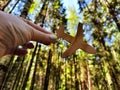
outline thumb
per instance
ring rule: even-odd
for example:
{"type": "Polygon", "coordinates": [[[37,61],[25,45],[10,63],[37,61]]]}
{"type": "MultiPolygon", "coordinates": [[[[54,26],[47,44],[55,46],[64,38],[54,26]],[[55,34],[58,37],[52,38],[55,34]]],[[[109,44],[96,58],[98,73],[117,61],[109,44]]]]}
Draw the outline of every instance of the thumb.
{"type": "Polygon", "coordinates": [[[42,43],[46,45],[48,45],[52,43],[55,43],[57,38],[58,37],[54,34],[50,34],[43,32],[37,30],[33,28],[32,31],[32,35],[31,39],[32,41],[36,41],[42,43]]]}

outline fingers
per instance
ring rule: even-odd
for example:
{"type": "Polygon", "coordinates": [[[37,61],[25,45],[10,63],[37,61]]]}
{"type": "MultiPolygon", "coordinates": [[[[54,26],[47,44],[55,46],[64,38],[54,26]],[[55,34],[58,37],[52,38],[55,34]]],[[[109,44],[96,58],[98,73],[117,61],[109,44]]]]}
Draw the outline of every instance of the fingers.
{"type": "Polygon", "coordinates": [[[58,37],[51,32],[49,32],[45,30],[39,26],[38,26],[34,24],[28,20],[24,19],[25,23],[26,21],[30,30],[31,29],[30,31],[33,31],[31,32],[32,36],[31,39],[32,41],[36,41],[42,43],[46,45],[48,45],[52,43],[55,43],[57,38],[58,37]]]}
{"type": "Polygon", "coordinates": [[[24,56],[28,53],[27,50],[28,49],[21,48],[17,48],[14,53],[16,55],[20,56],[24,56]]]}
{"type": "Polygon", "coordinates": [[[35,47],[34,46],[32,42],[28,42],[26,43],[23,45],[21,45],[25,48],[31,49],[35,47]]]}
{"type": "Polygon", "coordinates": [[[20,48],[18,47],[14,52],[14,54],[20,56],[24,56],[28,53],[27,50],[27,49],[31,49],[35,47],[34,46],[32,42],[29,42],[25,43],[23,46],[22,44],[22,48],[20,48]]]}
{"type": "Polygon", "coordinates": [[[13,54],[19,56],[24,56],[28,53],[27,50],[27,49],[31,49],[35,47],[34,46],[32,42],[28,42],[23,45],[21,46],[23,47],[19,47],[19,45],[16,49],[12,48],[14,49],[7,49],[7,50],[0,48],[0,57],[5,56],[3,55],[13,54]]]}
{"type": "Polygon", "coordinates": [[[52,34],[52,32],[49,32],[37,25],[28,20],[24,19],[23,19],[25,22],[37,30],[47,34],[52,34]]]}
{"type": "Polygon", "coordinates": [[[10,54],[13,54],[19,56],[23,56],[27,54],[27,49],[21,48],[16,48],[18,49],[13,50],[15,49],[9,50],[9,48],[6,52],[4,49],[0,49],[0,57],[10,54]]]}
{"type": "Polygon", "coordinates": [[[57,36],[53,34],[47,34],[40,31],[34,30],[33,29],[33,34],[31,39],[32,41],[36,41],[42,43],[46,45],[48,45],[52,43],[55,43],[57,38],[57,36]]]}

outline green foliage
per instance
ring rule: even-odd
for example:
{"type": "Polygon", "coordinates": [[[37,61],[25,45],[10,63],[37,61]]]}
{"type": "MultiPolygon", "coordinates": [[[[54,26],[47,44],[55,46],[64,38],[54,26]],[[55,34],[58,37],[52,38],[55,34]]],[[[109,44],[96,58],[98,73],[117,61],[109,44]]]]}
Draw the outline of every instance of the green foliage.
{"type": "MultiPolygon", "coordinates": [[[[81,14],[79,15],[73,6],[68,8],[69,15],[66,15],[66,13],[62,14],[60,12],[60,8],[63,8],[59,0],[51,0],[42,1],[42,4],[38,0],[34,0],[29,9],[29,13],[34,13],[35,11],[40,5],[43,6],[41,10],[35,15],[36,20],[35,21],[36,24],[42,23],[42,26],[47,29],[53,31],[55,34],[59,23],[64,23],[66,29],[70,34],[74,36],[76,33],[78,21],[79,22],[80,18],[85,26],[84,29],[86,35],[90,36],[90,39],[86,39],[87,42],[91,41],[90,45],[92,45],[96,48],[97,52],[98,53],[94,55],[88,54],[79,49],[75,54],[67,58],[61,58],[61,53],[62,53],[68,48],[70,44],[67,43],[62,40],[58,40],[56,44],[51,44],[53,45],[47,46],[38,44],[34,44],[37,46],[32,50],[29,50],[29,53],[24,57],[20,58],[16,57],[10,61],[8,72],[6,72],[5,80],[6,80],[3,85],[3,89],[22,90],[26,89],[27,90],[32,88],[35,90],[42,90],[46,87],[47,87],[51,90],[107,90],[118,90],[120,87],[120,33],[117,22],[116,21],[120,18],[115,18],[114,13],[117,17],[118,14],[119,4],[117,0],[94,0],[87,6],[81,11],[83,16],[82,15],[82,20],[80,17],[81,14]],[[45,81],[49,81],[47,86],[45,86],[45,81]],[[46,76],[50,76],[47,79],[46,76]],[[51,53],[49,53],[50,51],[51,49],[51,53]],[[29,72],[28,74],[26,73],[29,72]]],[[[5,61],[9,59],[7,58],[3,58],[5,59],[0,59],[0,63],[7,65],[8,65],[8,60],[7,62],[5,61]]]]}
{"type": "Polygon", "coordinates": [[[27,13],[31,13],[30,14],[34,12],[35,10],[35,9],[39,8],[40,1],[38,0],[34,0],[29,9],[29,12],[27,13]]]}

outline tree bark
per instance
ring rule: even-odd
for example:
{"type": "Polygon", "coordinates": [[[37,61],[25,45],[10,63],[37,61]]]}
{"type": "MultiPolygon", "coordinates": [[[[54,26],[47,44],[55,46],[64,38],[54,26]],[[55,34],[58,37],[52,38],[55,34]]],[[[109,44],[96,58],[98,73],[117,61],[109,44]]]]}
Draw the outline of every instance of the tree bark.
{"type": "Polygon", "coordinates": [[[47,64],[46,73],[44,85],[44,89],[42,90],[48,90],[49,83],[49,79],[51,66],[52,55],[52,51],[50,49],[49,52],[47,64]]]}

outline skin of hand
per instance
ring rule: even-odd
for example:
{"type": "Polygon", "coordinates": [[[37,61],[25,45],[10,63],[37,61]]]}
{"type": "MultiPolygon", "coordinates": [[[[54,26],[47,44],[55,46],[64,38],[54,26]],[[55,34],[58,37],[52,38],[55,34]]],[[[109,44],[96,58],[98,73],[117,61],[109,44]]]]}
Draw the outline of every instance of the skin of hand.
{"type": "Polygon", "coordinates": [[[19,56],[23,56],[23,55],[27,54],[27,48],[32,48],[34,47],[32,43],[28,42],[31,41],[36,41],[42,43],[46,45],[48,45],[52,43],[55,43],[57,38],[56,35],[55,35],[51,32],[49,32],[40,27],[25,19],[20,18],[14,15],[8,14],[4,12],[0,11],[0,57],[1,57],[8,54],[14,54],[19,56]],[[22,46],[24,47],[26,48],[21,48],[17,47],[20,45],[22,46]]]}

